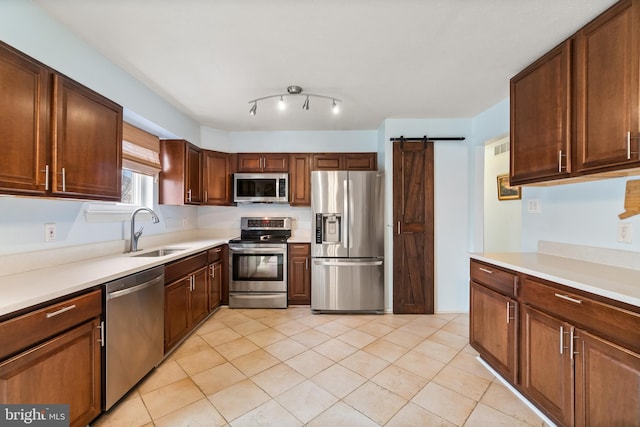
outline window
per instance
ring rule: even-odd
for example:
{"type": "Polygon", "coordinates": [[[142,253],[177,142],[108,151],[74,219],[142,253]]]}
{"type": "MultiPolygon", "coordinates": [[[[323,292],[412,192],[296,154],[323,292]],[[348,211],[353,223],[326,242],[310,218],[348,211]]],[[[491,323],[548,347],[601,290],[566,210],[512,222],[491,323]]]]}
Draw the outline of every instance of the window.
{"type": "Polygon", "coordinates": [[[153,207],[153,177],[148,175],[143,174],[127,169],[122,169],[122,197],[121,202],[124,204],[139,206],[143,206],[151,208],[153,207]]]}

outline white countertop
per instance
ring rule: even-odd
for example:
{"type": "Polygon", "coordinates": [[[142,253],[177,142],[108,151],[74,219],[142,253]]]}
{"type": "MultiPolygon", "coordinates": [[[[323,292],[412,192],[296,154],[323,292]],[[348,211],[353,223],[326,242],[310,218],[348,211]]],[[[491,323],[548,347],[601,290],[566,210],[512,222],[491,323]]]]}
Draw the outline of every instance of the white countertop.
{"type": "MultiPolygon", "coordinates": [[[[150,247],[133,254],[125,254],[121,253],[48,267],[4,276],[0,276],[0,316],[95,286],[153,267],[164,264],[207,249],[227,243],[230,238],[212,238],[208,239],[185,241],[161,245],[165,247],[185,248],[181,251],[170,255],[155,257],[140,257],[132,256],[157,249],[157,247],[150,247]]],[[[37,265],[37,258],[32,262],[37,265]]]]}
{"type": "Polygon", "coordinates": [[[562,257],[537,253],[472,253],[471,258],[505,268],[581,290],[629,304],[640,307],[640,271],[562,257]]]}

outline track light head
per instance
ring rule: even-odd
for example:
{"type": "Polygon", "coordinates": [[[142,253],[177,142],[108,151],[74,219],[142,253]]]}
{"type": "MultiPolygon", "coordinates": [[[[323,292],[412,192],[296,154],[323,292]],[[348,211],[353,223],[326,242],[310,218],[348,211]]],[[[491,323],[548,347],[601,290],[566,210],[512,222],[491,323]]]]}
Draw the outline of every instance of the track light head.
{"type": "Polygon", "coordinates": [[[309,110],[309,97],[307,96],[303,104],[302,109],[305,110],[309,110]]]}
{"type": "Polygon", "coordinates": [[[333,99],[332,104],[332,111],[334,114],[338,114],[340,110],[339,107],[339,105],[337,104],[335,99],[333,99]]]}
{"type": "Polygon", "coordinates": [[[249,111],[250,115],[255,116],[256,114],[257,106],[257,102],[254,102],[252,106],[249,111]]]}
{"type": "Polygon", "coordinates": [[[280,100],[278,102],[278,106],[279,110],[284,110],[286,109],[286,105],[284,100],[282,95],[281,97],[280,95],[280,100]]]}

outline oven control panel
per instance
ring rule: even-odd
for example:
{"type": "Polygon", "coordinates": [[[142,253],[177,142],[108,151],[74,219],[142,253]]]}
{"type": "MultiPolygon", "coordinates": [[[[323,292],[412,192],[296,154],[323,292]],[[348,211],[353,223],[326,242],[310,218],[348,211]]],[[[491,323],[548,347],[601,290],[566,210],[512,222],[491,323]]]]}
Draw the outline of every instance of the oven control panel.
{"type": "Polygon", "coordinates": [[[287,217],[241,217],[241,230],[291,230],[291,218],[287,217]]]}

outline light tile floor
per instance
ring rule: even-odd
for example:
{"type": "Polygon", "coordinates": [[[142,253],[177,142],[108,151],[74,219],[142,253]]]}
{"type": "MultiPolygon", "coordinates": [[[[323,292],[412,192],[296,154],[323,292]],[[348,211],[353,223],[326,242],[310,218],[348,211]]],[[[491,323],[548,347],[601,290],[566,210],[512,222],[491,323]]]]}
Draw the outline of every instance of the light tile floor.
{"type": "Polygon", "coordinates": [[[242,310],[223,307],[205,322],[153,372],[108,413],[97,419],[93,426],[233,426],[381,426],[545,426],[543,422],[496,379],[475,359],[476,353],[468,344],[468,314],[412,315],[313,315],[308,307],[295,307],[284,310],[242,310]]]}

